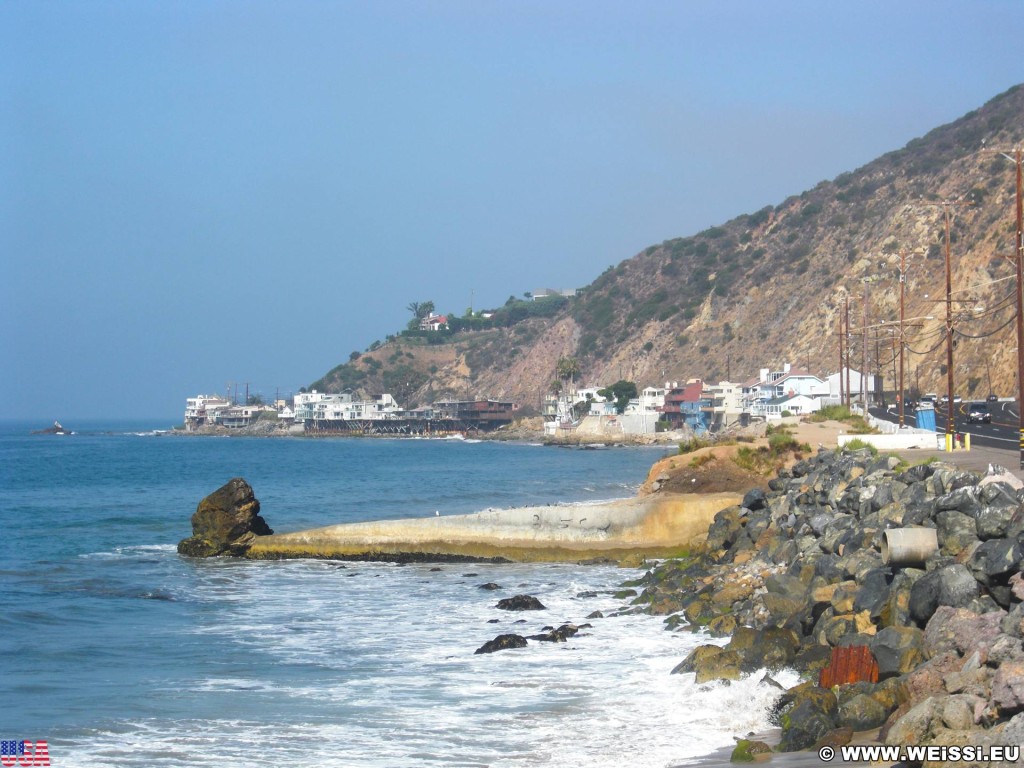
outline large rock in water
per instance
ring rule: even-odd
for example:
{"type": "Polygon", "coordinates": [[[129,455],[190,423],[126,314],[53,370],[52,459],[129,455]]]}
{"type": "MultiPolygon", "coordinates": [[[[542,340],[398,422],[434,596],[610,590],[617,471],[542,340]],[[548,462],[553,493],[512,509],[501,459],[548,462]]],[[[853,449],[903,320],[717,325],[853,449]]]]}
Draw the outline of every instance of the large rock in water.
{"type": "Polygon", "coordinates": [[[211,557],[225,554],[242,556],[257,536],[273,534],[272,530],[259,514],[260,506],[250,485],[243,478],[234,478],[201,501],[191,519],[193,535],[178,543],[178,553],[192,557],[211,557]]]}

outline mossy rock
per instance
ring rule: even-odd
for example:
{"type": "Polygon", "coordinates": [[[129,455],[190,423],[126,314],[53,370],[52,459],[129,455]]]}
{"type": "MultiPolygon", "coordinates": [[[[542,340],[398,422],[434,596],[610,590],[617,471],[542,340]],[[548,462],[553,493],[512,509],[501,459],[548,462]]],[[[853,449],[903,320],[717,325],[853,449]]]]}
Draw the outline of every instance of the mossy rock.
{"type": "Polygon", "coordinates": [[[731,754],[730,759],[731,762],[753,762],[761,755],[769,755],[772,751],[771,747],[763,741],[744,739],[740,739],[731,754]]]}

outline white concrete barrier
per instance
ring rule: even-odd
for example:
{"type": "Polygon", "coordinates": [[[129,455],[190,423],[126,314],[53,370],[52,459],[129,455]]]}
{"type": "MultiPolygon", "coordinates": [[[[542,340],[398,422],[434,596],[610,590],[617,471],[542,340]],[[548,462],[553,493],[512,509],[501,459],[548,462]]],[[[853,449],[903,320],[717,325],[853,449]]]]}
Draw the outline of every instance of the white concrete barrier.
{"type": "Polygon", "coordinates": [[[858,440],[871,445],[880,450],[904,450],[918,448],[932,450],[943,447],[937,442],[942,436],[936,433],[924,430],[904,430],[893,434],[840,434],[837,439],[838,447],[842,447],[847,443],[854,440],[858,440]]]}

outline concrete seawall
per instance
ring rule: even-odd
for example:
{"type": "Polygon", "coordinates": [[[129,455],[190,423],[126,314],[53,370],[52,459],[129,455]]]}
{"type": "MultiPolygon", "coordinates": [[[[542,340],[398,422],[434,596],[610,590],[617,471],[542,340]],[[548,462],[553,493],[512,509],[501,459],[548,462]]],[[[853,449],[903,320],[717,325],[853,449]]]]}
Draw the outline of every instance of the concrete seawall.
{"type": "Polygon", "coordinates": [[[464,560],[555,561],[577,562],[594,559],[626,560],[641,557],[667,557],[702,541],[716,512],[741,501],[742,495],[727,493],[713,494],[670,494],[602,503],[560,505],[491,510],[465,515],[345,524],[257,538],[246,555],[251,559],[318,558],[397,560],[464,560]]]}

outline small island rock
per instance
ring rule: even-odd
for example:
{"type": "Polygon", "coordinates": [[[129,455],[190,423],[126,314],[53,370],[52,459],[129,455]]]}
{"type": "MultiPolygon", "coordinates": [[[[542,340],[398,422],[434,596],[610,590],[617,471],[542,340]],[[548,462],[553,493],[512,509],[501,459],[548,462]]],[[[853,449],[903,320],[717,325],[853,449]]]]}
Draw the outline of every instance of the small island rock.
{"type": "Polygon", "coordinates": [[[243,478],[234,478],[202,500],[191,518],[193,535],[178,543],[178,553],[192,557],[211,557],[225,554],[242,555],[257,536],[273,534],[272,530],[259,514],[260,506],[250,485],[243,478]]]}

